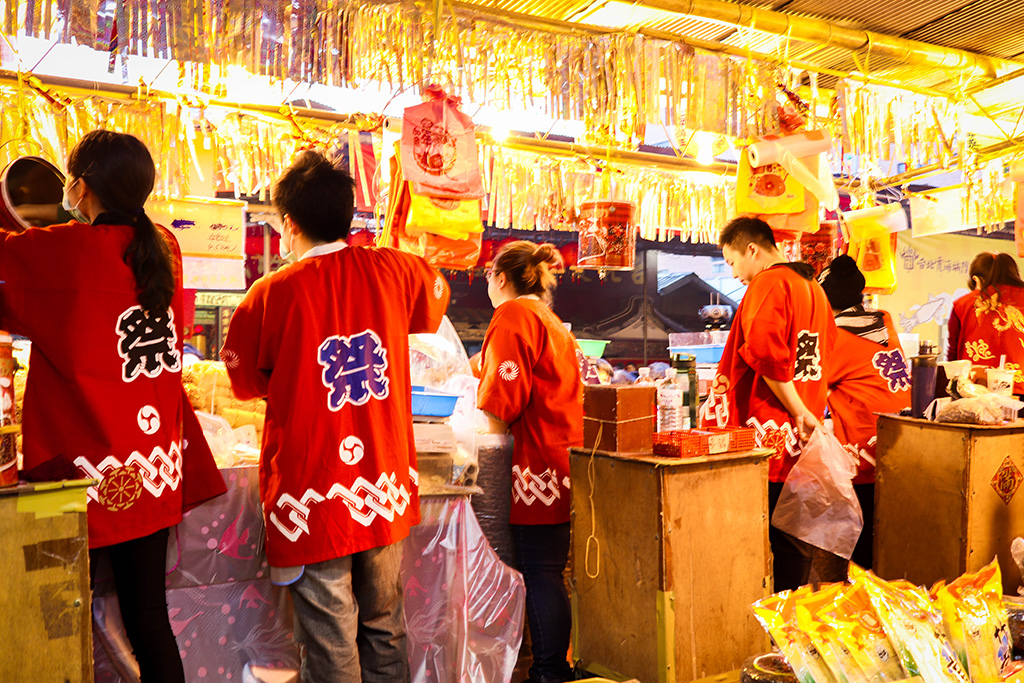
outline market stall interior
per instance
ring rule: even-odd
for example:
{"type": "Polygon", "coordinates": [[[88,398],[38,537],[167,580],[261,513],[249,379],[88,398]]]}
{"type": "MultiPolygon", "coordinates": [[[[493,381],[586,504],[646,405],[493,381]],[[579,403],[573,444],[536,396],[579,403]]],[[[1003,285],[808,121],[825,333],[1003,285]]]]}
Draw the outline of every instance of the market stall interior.
{"type": "MultiPolygon", "coordinates": [[[[1019,677],[1011,656],[1024,653],[1024,611],[1009,597],[1020,585],[1024,524],[1014,512],[1024,473],[1014,392],[1024,385],[1024,319],[1011,296],[970,284],[975,253],[1024,251],[1024,33],[1024,4],[1002,0],[864,0],[843,4],[817,0],[470,0],[430,3],[353,0],[157,3],[139,0],[0,0],[0,225],[15,233],[44,225],[27,207],[62,204],[66,153],[91,129],[106,128],[135,135],[153,152],[158,178],[146,211],[180,243],[187,299],[183,383],[226,480],[229,495],[191,511],[170,538],[167,604],[188,680],[287,681],[299,666],[287,593],[270,583],[256,481],[267,403],[235,399],[219,353],[236,307],[256,279],[280,268],[280,219],[270,205],[273,184],[300,149],[319,149],[354,178],[356,207],[350,246],[394,247],[421,256],[446,274],[453,301],[441,331],[410,340],[418,477],[423,520],[407,541],[403,575],[413,680],[522,681],[529,661],[523,595],[508,524],[511,494],[544,498],[559,486],[515,469],[509,438],[484,434],[471,362],[493,314],[485,276],[499,248],[516,239],[553,243],[566,266],[552,308],[577,338],[585,392],[584,447],[572,450],[564,482],[572,491],[572,659],[580,676],[672,682],[725,674],[732,680],[870,683],[920,675],[928,683],[987,683],[1019,677]],[[859,466],[833,460],[828,472],[852,507],[854,486],[873,485],[874,577],[818,539],[811,572],[822,587],[772,594],[772,524],[778,460],[800,450],[791,425],[729,418],[727,375],[718,363],[747,318],[739,314],[748,284],[730,276],[719,246],[719,231],[735,215],[757,216],[769,225],[786,261],[806,261],[819,274],[838,254],[848,254],[863,275],[864,313],[889,311],[884,344],[868,362],[884,384],[914,396],[904,416],[869,417],[863,441],[838,444],[859,466]],[[620,381],[631,364],[653,368],[654,381],[619,387],[600,374],[598,355],[620,381]],[[950,324],[968,314],[986,322],[974,336],[949,341],[950,324]],[[942,364],[950,341],[968,356],[966,365],[942,364]],[[768,667],[769,637],[783,656],[768,667]],[[937,584],[927,593],[897,580],[937,584]],[[1002,393],[986,377],[1009,378],[1002,393]],[[878,628],[855,626],[859,614],[878,628]]],[[[0,553],[26,562],[10,568],[23,590],[2,608],[29,614],[25,628],[4,638],[26,656],[0,658],[2,680],[137,681],[137,669],[122,632],[111,583],[101,566],[91,598],[84,589],[84,499],[109,472],[53,490],[25,484],[1,491],[0,516],[19,528],[0,553]],[[53,670],[58,648],[83,654],[53,670]]],[[[0,368],[0,483],[15,476],[17,418],[29,368],[30,340],[14,339],[13,362],[0,368]]],[[[339,457],[359,460],[363,445],[345,441],[339,457]]]]}

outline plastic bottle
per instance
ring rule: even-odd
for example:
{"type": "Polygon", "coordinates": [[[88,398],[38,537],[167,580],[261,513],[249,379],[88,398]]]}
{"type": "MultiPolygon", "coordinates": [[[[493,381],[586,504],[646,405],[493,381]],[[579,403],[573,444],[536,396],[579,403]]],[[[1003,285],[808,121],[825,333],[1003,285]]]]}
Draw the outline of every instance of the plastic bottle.
{"type": "Polygon", "coordinates": [[[638,368],[638,379],[633,383],[638,384],[655,384],[654,380],[650,376],[650,368],[646,366],[638,368]]]}
{"type": "Polygon", "coordinates": [[[691,428],[696,426],[697,422],[698,381],[696,371],[696,357],[690,354],[680,354],[673,358],[672,365],[676,370],[677,381],[683,394],[684,414],[684,428],[691,428]]]}
{"type": "Polygon", "coordinates": [[[677,380],[675,368],[668,368],[666,372],[664,379],[657,383],[657,409],[658,431],[662,432],[669,431],[677,431],[684,428],[683,392],[677,380]]]}

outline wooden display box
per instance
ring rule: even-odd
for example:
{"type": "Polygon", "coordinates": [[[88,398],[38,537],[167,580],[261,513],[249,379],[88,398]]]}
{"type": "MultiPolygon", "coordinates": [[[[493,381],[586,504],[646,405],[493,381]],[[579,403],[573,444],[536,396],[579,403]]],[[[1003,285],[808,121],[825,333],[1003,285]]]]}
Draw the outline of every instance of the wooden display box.
{"type": "Polygon", "coordinates": [[[583,448],[571,450],[570,473],[573,491],[572,536],[574,654],[588,672],[615,678],[636,678],[645,683],[682,683],[740,668],[746,658],[769,650],[769,638],[754,617],[750,604],[766,596],[771,583],[771,557],[768,536],[768,449],[681,460],[591,453],[583,448]]]}
{"type": "Polygon", "coordinates": [[[28,485],[0,489],[0,578],[4,584],[0,592],[0,642],[6,655],[0,658],[0,681],[59,681],[71,683],[91,683],[93,679],[88,543],[86,516],[86,488],[92,480],[28,485]]]}
{"type": "Polygon", "coordinates": [[[952,580],[964,572],[978,570],[998,556],[1006,594],[1015,594],[1020,582],[1019,573],[1009,554],[1012,540],[1024,533],[1024,422],[1008,426],[986,426],[933,423],[925,420],[883,415],[878,419],[877,456],[877,479],[875,493],[874,558],[876,572],[885,579],[904,578],[916,584],[929,586],[938,579],[952,580]]]}
{"type": "Polygon", "coordinates": [[[584,388],[584,448],[591,450],[620,453],[652,453],[652,440],[656,419],[656,388],[651,385],[589,385],[584,388]]]}

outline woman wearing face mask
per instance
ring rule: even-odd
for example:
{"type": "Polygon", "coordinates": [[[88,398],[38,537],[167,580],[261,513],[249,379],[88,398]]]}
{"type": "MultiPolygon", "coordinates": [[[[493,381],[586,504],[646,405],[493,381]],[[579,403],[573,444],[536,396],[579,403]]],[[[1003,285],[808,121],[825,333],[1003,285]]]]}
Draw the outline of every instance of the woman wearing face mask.
{"type": "Polygon", "coordinates": [[[982,252],[973,259],[969,268],[969,285],[972,291],[955,301],[948,325],[947,360],[971,360],[974,370],[973,375],[976,380],[984,382],[986,368],[999,366],[1001,355],[1006,357],[1005,369],[1016,370],[1013,393],[1024,394],[1024,283],[1020,276],[1018,266],[1013,257],[1005,253],[982,252]]]}
{"type": "Polygon", "coordinates": [[[156,179],[153,161],[145,145],[130,135],[95,130],[82,138],[68,157],[64,205],[76,218],[67,224],[0,235],[0,327],[32,340],[31,365],[23,413],[24,478],[34,481],[87,478],[100,482],[89,490],[87,515],[91,566],[95,569],[100,551],[109,555],[126,632],[138,662],[142,681],[184,681],[182,665],[168,617],[164,583],[168,529],[182,520],[183,506],[224,492],[225,488],[181,387],[182,321],[180,252],[172,236],[156,228],[142,209],[156,179]],[[189,485],[188,500],[183,495],[185,478],[189,485]]]}
{"type": "Polygon", "coordinates": [[[493,431],[513,434],[511,526],[516,559],[526,584],[526,602],[533,657],[530,678],[534,683],[572,680],[572,673],[567,661],[571,622],[568,598],[562,576],[569,552],[569,447],[582,445],[582,388],[574,339],[548,305],[556,282],[553,270],[563,267],[559,252],[551,245],[519,241],[506,245],[496,256],[487,274],[489,295],[495,311],[483,343],[478,406],[491,417],[493,431]]]}

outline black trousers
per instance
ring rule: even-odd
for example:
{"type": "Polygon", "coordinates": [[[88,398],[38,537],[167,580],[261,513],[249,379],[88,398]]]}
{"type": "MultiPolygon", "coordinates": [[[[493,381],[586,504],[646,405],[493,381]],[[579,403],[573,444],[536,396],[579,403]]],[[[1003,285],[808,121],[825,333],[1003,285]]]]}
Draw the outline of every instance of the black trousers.
{"type": "MultiPolygon", "coordinates": [[[[814,547],[769,525],[769,537],[773,558],[773,576],[774,592],[794,589],[806,584],[809,578],[814,547]]],[[[769,482],[769,521],[785,484],[780,482],[769,482]]]]}
{"type": "Polygon", "coordinates": [[[151,535],[95,550],[90,550],[91,580],[95,581],[95,570],[100,553],[108,553],[125,630],[140,669],[140,680],[144,683],[185,683],[185,678],[177,644],[169,622],[165,585],[166,554],[169,530],[163,529],[151,535]]]}
{"type": "Polygon", "coordinates": [[[873,568],[873,532],[874,484],[854,484],[854,489],[860,504],[863,514],[864,526],[851,558],[853,562],[867,569],[873,568]]]}

